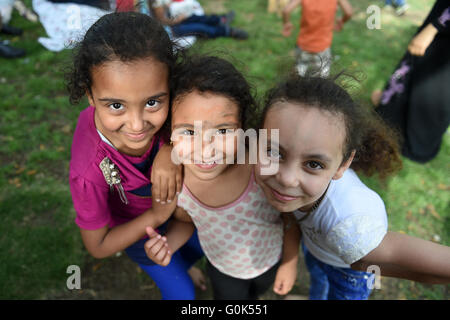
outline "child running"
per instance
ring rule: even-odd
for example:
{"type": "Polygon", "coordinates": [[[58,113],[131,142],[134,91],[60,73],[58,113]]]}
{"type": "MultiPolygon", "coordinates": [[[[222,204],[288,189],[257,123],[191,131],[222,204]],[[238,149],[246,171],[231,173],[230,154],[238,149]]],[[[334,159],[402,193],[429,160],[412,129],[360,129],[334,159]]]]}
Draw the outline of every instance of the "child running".
{"type": "Polygon", "coordinates": [[[169,112],[170,99],[169,84],[170,75],[177,58],[171,41],[160,23],[145,15],[131,12],[109,14],[100,18],[87,32],[76,51],[71,72],[67,75],[71,102],[75,104],[86,94],[91,105],[81,112],[74,135],[71,153],[70,172],[70,187],[76,214],[75,221],[79,227],[84,245],[91,255],[97,258],[103,258],[123,250],[157,283],[163,299],[195,299],[195,290],[187,270],[203,254],[195,234],[173,259],[168,268],[162,268],[148,259],[143,248],[146,234],[145,226],[157,228],[169,218],[175,208],[175,202],[163,205],[167,192],[158,200],[163,192],[153,192],[156,202],[152,202],[152,185],[150,181],[150,172],[154,182],[159,183],[164,190],[171,186],[168,199],[173,199],[177,179],[170,169],[176,170],[172,164],[168,164],[168,169],[160,174],[151,171],[152,164],[158,151],[166,140],[163,128],[169,112]]]}
{"type": "Polygon", "coordinates": [[[255,182],[254,167],[245,156],[239,160],[237,150],[239,129],[245,127],[247,117],[256,105],[246,80],[231,63],[217,57],[194,57],[179,68],[174,77],[172,120],[172,138],[175,154],[184,165],[184,183],[182,191],[178,198],[178,207],[175,214],[177,219],[168,228],[167,234],[163,237],[148,227],[150,239],[145,245],[149,258],[163,266],[173,259],[173,254],[191,235],[195,226],[198,230],[200,242],[207,258],[207,272],[211,280],[215,299],[255,299],[263,293],[274,283],[274,291],[279,294],[287,294],[295,282],[297,270],[299,231],[295,222],[289,223],[292,214],[283,216],[269,205],[262,191],[255,182]],[[283,221],[286,228],[283,233],[283,221]]]}
{"type": "Polygon", "coordinates": [[[272,175],[260,175],[260,169],[264,167],[259,164],[256,171],[258,181],[272,206],[281,212],[294,212],[301,228],[305,261],[311,276],[310,299],[367,299],[371,293],[373,274],[366,272],[369,266],[375,266],[384,275],[431,283],[450,283],[450,248],[403,234],[388,232],[387,214],[382,198],[361,182],[356,173],[360,172],[368,176],[377,173],[382,178],[394,172],[402,166],[398,150],[398,146],[391,131],[371,110],[362,108],[353,101],[349,94],[332,80],[320,78],[304,78],[294,75],[268,92],[263,114],[262,127],[270,132],[275,129],[280,130],[276,148],[268,148],[265,161],[278,162],[279,171],[272,175]]]}
{"type": "Polygon", "coordinates": [[[331,52],[331,48],[333,36],[333,30],[341,31],[345,23],[351,18],[353,10],[348,0],[291,0],[285,7],[282,14],[283,22],[283,28],[282,33],[286,38],[292,34],[293,25],[290,21],[290,14],[296,7],[301,6],[302,10],[300,25],[300,31],[297,39],[296,48],[296,67],[297,71],[300,75],[311,74],[327,77],[330,71],[332,58],[331,52]],[[338,4],[344,13],[341,18],[335,19],[337,8],[338,4]]]}

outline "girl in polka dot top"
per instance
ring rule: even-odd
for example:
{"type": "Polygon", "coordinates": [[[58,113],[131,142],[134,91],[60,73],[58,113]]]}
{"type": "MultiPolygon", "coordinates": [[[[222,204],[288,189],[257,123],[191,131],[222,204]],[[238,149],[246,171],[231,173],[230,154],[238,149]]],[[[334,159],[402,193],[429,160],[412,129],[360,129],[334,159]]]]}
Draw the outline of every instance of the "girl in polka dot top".
{"type": "Polygon", "coordinates": [[[299,230],[296,223],[291,223],[291,214],[282,214],[271,207],[260,187],[255,183],[254,166],[250,162],[242,136],[244,126],[251,110],[256,107],[250,88],[244,77],[228,61],[215,57],[191,57],[174,71],[174,79],[172,115],[172,161],[184,163],[184,186],[178,197],[178,206],[165,236],[158,235],[152,228],[146,228],[150,237],[145,246],[148,257],[160,265],[166,265],[170,262],[172,254],[186,242],[196,226],[202,248],[207,258],[207,271],[211,281],[215,299],[255,299],[273,285],[273,290],[278,294],[284,295],[290,291],[296,279],[299,243],[299,230]],[[240,146],[245,152],[240,152],[240,146]]]}

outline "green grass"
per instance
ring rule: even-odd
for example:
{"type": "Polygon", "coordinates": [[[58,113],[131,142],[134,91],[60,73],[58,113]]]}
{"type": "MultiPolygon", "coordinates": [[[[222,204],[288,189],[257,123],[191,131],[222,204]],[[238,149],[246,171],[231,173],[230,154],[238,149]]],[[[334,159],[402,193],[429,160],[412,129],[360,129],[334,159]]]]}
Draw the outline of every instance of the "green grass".
{"type": "MultiPolygon", "coordinates": [[[[68,266],[74,264],[84,266],[87,254],[82,245],[78,230],[73,221],[75,216],[68,186],[68,170],[71,140],[79,112],[87,105],[85,100],[78,106],[70,106],[63,84],[63,68],[70,57],[70,51],[55,53],[47,51],[37,42],[37,38],[46,34],[42,26],[26,21],[15,13],[11,24],[25,29],[23,37],[9,38],[13,45],[27,49],[27,57],[14,60],[0,60],[0,109],[0,213],[3,221],[0,227],[0,251],[2,255],[0,266],[0,299],[40,299],[52,292],[65,290],[68,266]]],[[[446,133],[440,154],[424,166],[405,159],[402,171],[383,185],[373,178],[362,178],[366,183],[383,197],[389,215],[390,230],[402,232],[430,240],[440,237],[440,243],[450,246],[450,210],[449,205],[450,173],[450,136],[446,133]]],[[[387,13],[382,13],[382,27],[379,31],[366,29],[366,8],[371,4],[380,4],[384,1],[353,0],[355,16],[340,33],[335,33],[332,51],[338,58],[332,71],[347,68],[365,75],[355,94],[367,103],[371,91],[382,87],[403,54],[409,40],[431,7],[432,0],[409,0],[411,8],[406,16],[399,18],[387,13]]],[[[237,15],[233,25],[241,27],[251,33],[247,42],[224,38],[207,41],[198,41],[192,49],[228,56],[248,78],[260,98],[292,64],[296,33],[287,39],[281,36],[281,18],[266,12],[267,0],[244,1],[240,0],[202,0],[206,11],[213,12],[235,9],[237,15]]],[[[378,299],[449,299],[448,286],[429,286],[408,281],[383,278],[381,290],[375,291],[372,297],[378,299]]],[[[297,10],[291,18],[296,24],[300,14],[297,10]]]]}

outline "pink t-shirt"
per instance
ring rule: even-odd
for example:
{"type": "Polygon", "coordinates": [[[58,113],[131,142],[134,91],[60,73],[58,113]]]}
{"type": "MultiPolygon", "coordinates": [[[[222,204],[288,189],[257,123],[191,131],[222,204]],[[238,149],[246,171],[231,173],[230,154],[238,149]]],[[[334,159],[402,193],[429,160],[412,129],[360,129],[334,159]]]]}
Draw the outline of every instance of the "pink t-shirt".
{"type": "Polygon", "coordinates": [[[245,279],[252,279],[262,274],[276,264],[281,258],[283,239],[283,231],[280,213],[271,207],[261,189],[256,183],[252,172],[248,186],[242,195],[235,201],[226,206],[217,208],[209,207],[200,202],[189,190],[185,184],[178,198],[178,206],[188,212],[197,228],[199,240],[202,248],[210,263],[223,273],[236,278],[245,279]]]}
{"type": "Polygon", "coordinates": [[[164,143],[164,139],[158,134],[153,137],[149,150],[142,157],[134,157],[123,154],[107,143],[102,140],[95,126],[94,117],[95,108],[90,106],[80,113],[72,144],[69,178],[71,193],[76,215],[75,223],[82,229],[95,230],[107,226],[112,227],[130,221],[152,206],[151,193],[143,194],[143,190],[151,190],[150,179],[151,165],[154,157],[160,146],[164,143]],[[99,165],[106,156],[118,168],[122,185],[124,189],[128,204],[122,201],[116,189],[111,190],[104,177],[99,165]],[[146,169],[141,172],[136,165],[149,162],[146,169]]]}

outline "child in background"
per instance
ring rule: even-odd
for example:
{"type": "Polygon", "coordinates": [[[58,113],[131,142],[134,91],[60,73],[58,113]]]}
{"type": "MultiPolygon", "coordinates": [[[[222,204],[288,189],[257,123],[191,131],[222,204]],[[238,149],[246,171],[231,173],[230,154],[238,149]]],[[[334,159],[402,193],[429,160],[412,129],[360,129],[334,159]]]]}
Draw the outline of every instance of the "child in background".
{"type": "Polygon", "coordinates": [[[186,3],[185,9],[182,13],[171,17],[169,7],[174,0],[155,0],[151,2],[151,6],[154,16],[160,20],[164,24],[170,27],[172,32],[176,37],[191,36],[198,36],[206,38],[230,37],[243,40],[248,38],[248,33],[241,29],[229,26],[234,18],[234,11],[229,12],[228,14],[222,15],[213,14],[209,15],[201,15],[195,14],[195,6],[199,4],[195,1],[188,1],[191,3],[186,3]]]}
{"type": "Polygon", "coordinates": [[[175,74],[174,79],[172,119],[172,138],[175,153],[184,165],[184,186],[178,198],[178,207],[175,214],[177,219],[169,227],[166,236],[162,237],[149,228],[148,232],[151,239],[145,245],[149,258],[162,265],[169,263],[177,249],[189,238],[194,229],[194,224],[198,231],[200,243],[208,259],[207,270],[214,292],[214,299],[232,299],[236,300],[255,299],[263,293],[274,283],[274,291],[279,294],[288,294],[296,279],[298,255],[299,232],[291,213],[282,216],[269,205],[262,191],[254,181],[254,166],[248,162],[248,155],[243,153],[243,159],[239,159],[236,146],[239,141],[245,150],[243,141],[238,139],[239,129],[245,127],[246,119],[255,104],[246,80],[228,61],[214,57],[200,57],[184,64],[175,74]]]}
{"type": "Polygon", "coordinates": [[[409,9],[409,5],[406,2],[406,0],[385,0],[385,5],[383,9],[395,9],[395,11],[396,15],[400,16],[405,14],[405,12],[409,9]]]}
{"type": "Polygon", "coordinates": [[[350,4],[347,0],[291,0],[282,11],[283,24],[282,34],[286,37],[291,36],[293,25],[290,21],[290,13],[297,7],[301,5],[302,11],[301,10],[300,31],[297,39],[296,54],[296,68],[298,73],[303,76],[308,72],[312,75],[316,74],[326,78],[329,74],[332,60],[331,49],[333,34],[333,30],[341,31],[345,22],[351,18],[352,14],[352,8],[350,4]],[[343,12],[343,16],[336,20],[335,18],[338,3],[343,12]]]}
{"type": "Polygon", "coordinates": [[[86,94],[91,105],[81,112],[73,140],[70,165],[70,187],[76,214],[75,221],[79,227],[84,244],[91,255],[97,258],[104,258],[123,250],[155,281],[160,290],[163,299],[195,299],[195,290],[187,270],[202,254],[197,238],[193,236],[189,242],[172,261],[170,268],[163,268],[153,263],[147,258],[143,247],[146,226],[159,227],[169,218],[175,208],[175,202],[166,205],[162,204],[167,192],[160,191],[152,193],[156,201],[152,201],[151,172],[152,182],[159,183],[164,191],[170,186],[168,199],[173,199],[177,181],[181,181],[181,174],[174,165],[169,164],[158,173],[152,171],[152,162],[169,135],[164,134],[164,127],[169,111],[170,102],[169,81],[172,70],[177,58],[170,39],[159,22],[145,15],[132,12],[106,14],[89,29],[77,48],[68,81],[71,103],[76,104],[86,94]],[[160,201],[160,193],[164,193],[160,201]]]}
{"type": "Polygon", "coordinates": [[[369,265],[378,268],[382,276],[390,276],[431,283],[450,283],[450,248],[403,234],[388,232],[388,224],[384,203],[378,195],[362,183],[355,172],[360,172],[366,175],[377,173],[382,179],[401,167],[397,144],[389,128],[369,109],[364,109],[355,103],[346,91],[332,80],[320,78],[301,78],[296,74],[269,91],[263,113],[262,128],[269,130],[279,129],[279,146],[267,150],[266,161],[279,163],[279,171],[273,175],[260,175],[261,164],[256,171],[258,181],[272,206],[281,212],[294,212],[301,228],[305,261],[311,276],[310,299],[367,299],[373,286],[372,273],[367,273],[369,265]]]}

